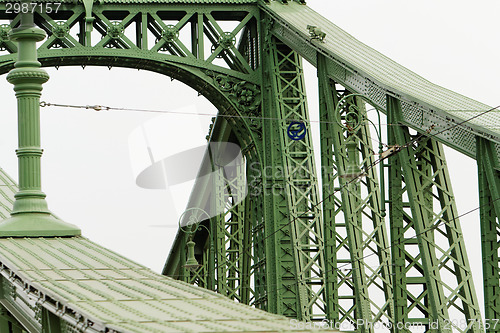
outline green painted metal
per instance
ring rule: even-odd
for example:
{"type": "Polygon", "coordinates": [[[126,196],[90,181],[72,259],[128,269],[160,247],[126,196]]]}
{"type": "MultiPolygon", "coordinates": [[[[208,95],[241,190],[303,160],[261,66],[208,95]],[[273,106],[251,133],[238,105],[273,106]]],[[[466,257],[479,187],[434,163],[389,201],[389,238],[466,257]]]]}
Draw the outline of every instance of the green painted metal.
{"type": "Polygon", "coordinates": [[[358,330],[362,332],[372,332],[376,325],[390,327],[394,324],[389,244],[382,208],[384,204],[381,200],[379,187],[375,169],[375,156],[372,146],[367,114],[362,100],[346,91],[338,91],[334,83],[325,72],[326,60],[322,55],[318,60],[318,74],[320,90],[320,105],[323,188],[325,227],[328,233],[325,241],[328,245],[327,256],[330,260],[328,267],[329,306],[328,317],[341,325],[350,324],[355,327],[358,320],[363,320],[373,325],[359,325],[358,330]]]}
{"type": "MultiPolygon", "coordinates": [[[[0,300],[3,306],[8,305],[10,310],[18,310],[34,319],[32,332],[58,332],[58,326],[62,332],[121,332],[125,333],[160,332],[211,332],[234,331],[284,332],[291,331],[290,320],[230,300],[224,296],[158,274],[82,237],[67,237],[63,238],[0,238],[0,261],[2,268],[3,289],[10,289],[0,300]]],[[[307,328],[297,331],[312,331],[307,328]]]]}
{"type": "Polygon", "coordinates": [[[61,318],[46,309],[42,309],[42,321],[41,319],[42,327],[42,333],[63,333],[61,325],[61,318]]]}
{"type": "MultiPolygon", "coordinates": [[[[294,317],[303,320],[321,320],[325,318],[325,290],[324,281],[325,267],[323,230],[312,145],[301,59],[298,54],[271,35],[263,35],[262,40],[264,50],[262,54],[263,62],[263,91],[267,92],[263,100],[263,117],[273,121],[264,122],[264,134],[265,174],[263,175],[265,215],[266,266],[268,281],[267,301],[269,311],[294,317]],[[303,139],[294,140],[286,134],[293,121],[304,123],[307,131],[303,139]]],[[[269,27],[262,27],[263,31],[268,31],[269,27]]]]}
{"type": "MultiPolygon", "coordinates": [[[[216,152],[208,151],[200,174],[206,175],[211,171],[211,177],[201,177],[198,181],[203,183],[200,188],[207,189],[213,186],[215,190],[205,202],[203,197],[195,196],[197,202],[189,202],[187,211],[201,211],[199,207],[203,207],[210,211],[222,212],[218,215],[210,218],[206,212],[200,214],[200,224],[193,227],[196,229],[193,238],[197,245],[197,250],[200,268],[190,271],[181,269],[184,281],[196,284],[223,294],[242,303],[249,304],[253,288],[250,285],[251,247],[251,228],[248,224],[251,220],[245,218],[246,210],[246,201],[241,196],[246,195],[245,180],[245,164],[237,165],[225,165],[226,161],[219,161],[220,157],[215,155],[220,153],[219,148],[216,152]],[[237,206],[234,202],[240,202],[237,206]],[[234,173],[230,175],[226,173],[234,173]]],[[[229,138],[232,131],[228,131],[229,127],[228,122],[223,118],[219,118],[214,125],[210,142],[224,145],[229,138]]],[[[185,266],[186,255],[181,254],[182,259],[177,266],[185,266]]],[[[164,273],[175,277],[179,269],[178,267],[175,272],[164,273]]],[[[183,243],[188,237],[184,234],[183,243]]]]}
{"type": "Polygon", "coordinates": [[[11,333],[26,333],[26,331],[21,324],[12,315],[6,308],[1,305],[0,306],[0,332],[11,333]]]}
{"type": "Polygon", "coordinates": [[[483,280],[485,311],[485,326],[486,332],[500,332],[500,325],[498,321],[500,317],[500,271],[499,260],[500,240],[499,242],[500,232],[499,216],[500,210],[500,189],[499,164],[491,144],[482,138],[478,138],[478,143],[477,141],[479,188],[482,246],[483,270],[483,280]]]}
{"type": "Polygon", "coordinates": [[[390,179],[391,218],[393,241],[393,261],[396,276],[394,281],[395,299],[397,318],[401,323],[422,323],[428,329],[436,329],[441,332],[450,332],[454,330],[461,332],[480,332],[482,328],[480,314],[467,255],[441,144],[424,134],[415,138],[410,136],[409,130],[401,125],[401,106],[399,101],[389,96],[387,101],[388,109],[388,123],[392,125],[388,129],[390,144],[399,146],[401,150],[390,159],[390,179]]]}
{"type": "Polygon", "coordinates": [[[64,222],[51,215],[45,200],[45,195],[41,190],[41,174],[40,159],[43,151],[40,147],[40,126],[39,105],[42,86],[49,78],[48,74],[40,68],[41,64],[37,60],[36,42],[43,40],[46,36],[42,29],[35,28],[33,14],[21,14],[20,25],[12,30],[9,37],[11,41],[18,43],[18,59],[15,64],[15,69],[10,71],[7,80],[13,84],[18,102],[18,122],[19,148],[16,152],[19,159],[19,190],[15,195],[15,200],[10,218],[0,222],[0,237],[38,237],[71,236],[80,235],[80,229],[73,225],[64,222]]]}
{"type": "MultiPolygon", "coordinates": [[[[493,112],[467,122],[467,126],[453,126],[458,123],[492,108],[489,106],[432,83],[358,40],[309,7],[290,1],[286,6],[277,1],[272,1],[267,5],[261,6],[262,10],[273,18],[272,32],[291,48],[300,53],[306,60],[315,65],[319,54],[325,55],[327,59],[328,74],[337,82],[353,93],[361,93],[371,105],[385,112],[386,108],[386,95],[391,95],[400,100],[403,112],[400,120],[409,127],[425,132],[431,125],[435,125],[436,139],[472,158],[476,158],[476,136],[482,137],[498,145],[500,144],[500,133],[497,125],[500,121],[499,114],[493,112]],[[311,38],[307,25],[318,26],[327,35],[323,42],[311,38]]],[[[496,149],[496,154],[500,157],[500,150],[496,149]]]]}
{"type": "MultiPolygon", "coordinates": [[[[496,170],[500,139],[492,124],[499,122],[497,113],[476,119],[468,127],[451,126],[489,107],[437,86],[425,80],[364,45],[298,1],[211,0],[103,1],[64,1],[58,13],[37,13],[35,23],[49,36],[37,50],[41,66],[92,65],[146,69],[179,79],[208,98],[221,111],[207,137],[210,142],[238,142],[245,156],[246,165],[240,165],[235,185],[222,173],[215,181],[216,193],[192,196],[187,208],[223,210],[219,216],[200,219],[198,225],[178,233],[163,274],[224,294],[234,300],[293,318],[315,321],[331,320],[335,323],[409,323],[426,325],[430,331],[447,332],[452,319],[470,319],[471,326],[457,331],[479,332],[481,321],[442,149],[437,139],[478,160],[481,194],[486,311],[486,319],[499,318],[498,213],[496,170]],[[391,245],[386,233],[384,177],[376,178],[377,164],[363,100],[389,115],[388,138],[394,152],[388,159],[391,245]],[[319,197],[305,91],[301,55],[319,69],[323,203],[319,197]],[[307,134],[303,139],[293,140],[287,134],[291,121],[305,122],[307,134]],[[433,126],[436,136],[411,142],[410,130],[399,125],[407,125],[423,133],[433,126]],[[250,193],[242,203],[233,205],[238,188],[246,174],[250,193]],[[194,257],[188,255],[188,244],[193,244],[194,257]]],[[[20,316],[23,326],[42,328],[42,321],[58,322],[50,313],[62,314],[49,297],[39,303],[50,312],[23,306],[29,303],[30,281],[43,281],[38,296],[49,291],[65,298],[60,304],[80,304],[75,313],[111,330],[138,332],[175,326],[179,331],[200,330],[287,330],[285,319],[260,313],[246,317],[243,327],[232,321],[243,307],[233,310],[235,302],[214,300],[211,293],[196,294],[196,299],[177,297],[183,309],[162,299],[160,308],[173,317],[172,321],[153,318],[143,310],[145,290],[135,289],[139,280],[173,282],[134,268],[122,277],[123,259],[100,248],[97,262],[112,273],[102,280],[91,268],[73,273],[85,275],[86,280],[111,290],[127,297],[138,291],[138,312],[128,312],[120,297],[106,294],[105,300],[82,302],[93,287],[62,275],[63,284],[42,274],[42,269],[15,255],[26,250],[25,240],[0,239],[3,251],[13,266],[3,271],[7,292],[0,297],[8,312],[20,316]],[[29,274],[21,269],[21,281],[28,284],[24,290],[10,273],[24,265],[32,268],[29,274]],[[181,314],[193,314],[197,320],[183,321],[186,326],[178,327],[181,314]],[[115,273],[126,283],[110,286],[115,273]],[[77,296],[64,282],[82,289],[77,296]],[[210,300],[200,306],[198,297],[210,300]],[[205,313],[191,309],[199,305],[205,313]],[[98,309],[104,313],[96,319],[98,309]]],[[[7,26],[0,26],[0,73],[6,73],[14,67],[17,52],[23,53],[12,40],[4,37],[21,23],[18,16],[7,26]]],[[[86,265],[95,259],[72,251],[67,258],[37,239],[28,246],[43,246],[42,255],[56,255],[56,263],[48,266],[55,274],[63,274],[59,266],[74,261],[86,265]]],[[[1,171],[0,218],[8,215],[17,185],[1,171]]],[[[73,332],[76,326],[71,313],[54,325],[64,332],[73,332]]],[[[197,293],[200,289],[176,283],[181,293],[197,293]]],[[[76,237],[57,241],[53,248],[83,239],[76,237]]],[[[0,19],[5,19],[6,1],[0,1],[0,19]]],[[[358,326],[357,332],[374,332],[374,327],[358,326]]],[[[212,186],[199,178],[194,188],[212,186]]],[[[385,160],[378,167],[384,176],[385,160]]],[[[38,96],[29,109],[34,112],[38,96]]],[[[39,260],[32,252],[25,256],[39,260]]]]}
{"type": "MultiPolygon", "coordinates": [[[[422,261],[422,257],[418,248],[419,242],[414,237],[414,222],[411,216],[411,207],[404,184],[401,161],[398,156],[389,157],[389,215],[391,226],[391,247],[394,277],[393,278],[395,315],[394,320],[401,323],[408,322],[425,325],[436,320],[430,307],[429,294],[425,270],[422,261]]],[[[397,142],[391,130],[388,134],[388,143],[394,146],[397,142]]]]}
{"type": "MultiPolygon", "coordinates": [[[[329,121],[332,117],[333,113],[329,113],[327,109],[334,110],[337,102],[337,94],[332,94],[332,82],[327,78],[323,68],[323,59],[318,59],[318,70],[320,113],[321,165],[321,172],[323,188],[322,189],[323,200],[322,204],[324,227],[325,265],[325,289],[328,297],[326,299],[326,314],[327,318],[335,323],[339,323],[343,322],[346,313],[351,311],[342,310],[340,305],[339,288],[342,284],[339,280],[339,271],[337,266],[351,262],[349,260],[343,263],[338,261],[337,252],[337,244],[335,232],[335,217],[337,211],[335,197],[331,193],[335,191],[334,182],[335,167],[333,162],[333,148],[334,146],[330,128],[333,123],[329,121]],[[326,97],[331,95],[334,99],[331,101],[326,97]]],[[[344,295],[342,303],[351,301],[351,307],[354,307],[354,294],[349,297],[344,295]]],[[[343,281],[347,284],[348,280],[344,277],[343,281]]],[[[350,291],[354,292],[353,287],[350,291]]]]}
{"type": "MultiPolygon", "coordinates": [[[[248,94],[241,96],[241,89],[249,89],[257,96],[258,92],[249,83],[259,83],[259,72],[255,70],[258,55],[255,49],[256,43],[256,33],[253,29],[256,25],[258,10],[255,5],[243,3],[234,5],[238,11],[232,14],[227,5],[218,3],[194,6],[182,3],[169,5],[169,12],[164,11],[164,5],[157,3],[150,3],[147,7],[120,3],[85,6],[77,4],[63,4],[57,13],[37,13],[37,24],[50,36],[38,49],[39,60],[44,66],[93,65],[112,67],[118,66],[151,70],[181,80],[203,94],[215,104],[227,107],[228,102],[220,99],[220,93],[226,94],[231,101],[244,110],[254,109],[258,98],[250,99],[248,94]],[[236,25],[229,31],[224,31],[219,22],[236,25]],[[70,32],[74,30],[80,31],[77,36],[70,32]],[[178,22],[175,24],[167,24],[166,20],[178,22]],[[92,34],[101,36],[93,41],[92,34]],[[238,90],[230,89],[237,84],[238,90]],[[188,37],[184,38],[184,33],[189,33],[188,37]],[[210,49],[208,54],[206,48],[210,49]]],[[[0,56],[0,74],[8,71],[14,64],[14,54],[0,56]]],[[[0,3],[0,13],[5,10],[5,4],[0,3]]],[[[17,23],[15,19],[11,25],[15,27],[17,23]]]]}
{"type": "Polygon", "coordinates": [[[246,179],[245,164],[237,165],[230,167],[220,168],[214,177],[215,187],[215,194],[214,203],[217,211],[225,212],[210,221],[214,224],[214,233],[216,257],[214,262],[216,271],[217,292],[237,301],[248,304],[252,288],[250,284],[249,273],[251,261],[249,257],[251,254],[247,252],[246,245],[251,234],[251,229],[245,225],[245,200],[240,196],[246,196],[245,185],[246,187],[246,179]],[[235,175],[226,175],[227,172],[235,173],[235,175]],[[241,202],[236,205],[235,202],[241,202]]]}

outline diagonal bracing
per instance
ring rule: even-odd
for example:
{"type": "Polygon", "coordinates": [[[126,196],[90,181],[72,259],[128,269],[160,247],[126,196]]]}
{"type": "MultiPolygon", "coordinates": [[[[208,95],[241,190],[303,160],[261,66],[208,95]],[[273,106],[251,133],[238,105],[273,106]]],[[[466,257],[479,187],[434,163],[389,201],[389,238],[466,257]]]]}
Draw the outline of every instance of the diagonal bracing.
{"type": "MultiPolygon", "coordinates": [[[[393,260],[396,276],[394,283],[397,320],[402,323],[419,323],[430,329],[442,332],[481,332],[482,323],[465,246],[442,147],[437,141],[424,135],[413,138],[405,126],[388,126],[389,143],[403,147],[400,152],[390,157],[391,221],[393,227],[393,260]]],[[[400,125],[401,109],[399,101],[389,96],[387,102],[389,124],[400,125]]]]}
{"type": "Polygon", "coordinates": [[[323,191],[323,205],[325,222],[327,263],[328,315],[331,320],[342,325],[351,324],[360,332],[372,332],[377,325],[390,327],[393,318],[390,255],[379,186],[374,166],[375,161],[364,103],[355,96],[349,97],[347,91],[339,91],[334,83],[326,74],[326,62],[323,56],[318,56],[318,73],[320,89],[320,103],[323,191]]]}
{"type": "Polygon", "coordinates": [[[324,249],[323,227],[318,202],[319,198],[308,116],[301,58],[297,53],[268,34],[264,39],[263,68],[264,73],[263,82],[267,98],[264,104],[264,116],[273,120],[264,120],[266,160],[265,167],[272,170],[271,174],[265,175],[264,184],[264,200],[269,202],[265,234],[268,241],[267,245],[266,260],[269,268],[267,274],[272,273],[274,281],[267,281],[276,294],[268,293],[269,310],[304,320],[325,320],[324,249]],[[289,135],[289,129],[293,122],[305,123],[306,133],[302,139],[294,140],[289,135]],[[270,250],[274,247],[275,257],[273,264],[270,250]]]}

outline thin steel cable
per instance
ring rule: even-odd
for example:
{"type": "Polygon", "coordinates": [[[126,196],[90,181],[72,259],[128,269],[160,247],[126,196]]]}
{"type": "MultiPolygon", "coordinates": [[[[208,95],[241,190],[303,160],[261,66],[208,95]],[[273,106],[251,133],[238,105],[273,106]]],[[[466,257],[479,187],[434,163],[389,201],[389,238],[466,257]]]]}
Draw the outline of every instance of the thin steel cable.
{"type": "MultiPolygon", "coordinates": [[[[101,111],[118,111],[141,112],[153,113],[168,114],[193,115],[215,117],[220,117],[232,119],[270,120],[294,122],[293,121],[308,123],[316,123],[337,124],[336,121],[306,120],[292,118],[283,120],[284,119],[279,118],[256,116],[248,116],[232,115],[216,114],[199,112],[193,113],[176,111],[166,110],[139,109],[133,108],[125,108],[97,105],[80,105],[64,104],[50,103],[44,101],[40,102],[40,107],[53,107],[70,108],[92,110],[100,112],[101,111]]],[[[388,145],[371,136],[367,136],[372,140],[386,147],[388,145]]],[[[405,126],[400,124],[382,124],[380,125],[395,126],[405,126]]],[[[365,111],[368,112],[378,110],[375,108],[371,108],[365,111]]]]}
{"type": "MultiPolygon", "coordinates": [[[[390,155],[386,156],[375,161],[364,170],[366,171],[370,170],[385,159],[402,151],[402,149],[406,148],[424,139],[428,139],[445,132],[479,117],[492,111],[500,108],[500,105],[499,105],[463,121],[455,124],[432,135],[429,135],[433,128],[432,126],[426,133],[421,133],[418,137],[409,141],[402,146],[397,146],[400,148],[390,155]]],[[[363,176],[364,175],[359,175],[335,190],[309,209],[312,210],[316,208],[326,200],[330,198],[349,185],[363,176]]],[[[302,215],[296,217],[273,232],[262,240],[263,241],[274,235],[300,218],[308,216],[306,215],[302,215]]],[[[436,229],[440,225],[444,223],[448,223],[463,216],[463,214],[447,222],[441,222],[433,227],[433,229],[426,230],[421,233],[414,236],[416,237],[424,233],[436,229]]],[[[378,253],[372,253],[358,259],[355,261],[361,261],[378,253]]],[[[335,268],[337,270],[353,264],[349,263],[335,268]]],[[[478,207],[473,210],[464,214],[466,215],[481,208],[478,207]]],[[[381,250],[386,250],[390,249],[394,246],[391,245],[381,250]]],[[[393,245],[399,245],[398,243],[393,245]]]]}
{"type": "MultiPolygon", "coordinates": [[[[463,121],[455,124],[432,135],[425,135],[424,133],[420,134],[417,138],[411,140],[404,145],[399,147],[399,149],[390,155],[386,156],[375,161],[371,165],[366,168],[365,172],[373,168],[383,160],[400,152],[404,149],[422,140],[434,137],[445,132],[479,117],[492,111],[500,108],[500,105],[499,105],[463,121]]],[[[330,198],[334,195],[340,191],[345,187],[363,176],[364,175],[359,175],[339,188],[333,191],[331,194],[324,198],[315,205],[312,206],[310,210],[312,210],[316,208],[326,200],[330,198]]],[[[282,226],[277,230],[263,239],[264,241],[275,234],[280,231],[285,227],[290,225],[298,219],[303,217],[307,217],[306,215],[302,215],[297,217],[293,219],[288,223],[282,226]]],[[[356,260],[359,261],[377,254],[375,252],[356,260]]],[[[348,263],[336,268],[336,269],[352,265],[352,263],[348,263]]],[[[391,246],[390,246],[382,250],[387,250],[393,247],[391,246]]],[[[427,132],[432,131],[433,127],[431,127],[427,132]]],[[[446,223],[452,222],[451,220],[446,223]]],[[[436,226],[433,230],[438,227],[436,226]]],[[[430,230],[424,231],[426,232],[430,230]]],[[[417,237],[418,235],[414,236],[417,237]]]]}
{"type": "MultiPolygon", "coordinates": [[[[49,106],[74,108],[91,109],[96,111],[109,110],[140,112],[167,113],[174,114],[184,114],[208,116],[214,116],[213,114],[205,113],[188,113],[175,111],[159,110],[120,108],[96,105],[90,106],[60,104],[41,102],[40,106],[44,107],[49,106]]],[[[403,149],[408,147],[420,141],[424,138],[427,139],[435,137],[443,133],[473,120],[499,108],[499,106],[484,111],[470,118],[464,120],[433,134],[430,133],[431,127],[425,134],[421,134],[415,139],[411,140],[403,146],[398,146],[399,149],[390,155],[392,156],[398,153],[403,149]]],[[[411,237],[404,240],[415,239],[420,235],[436,229],[440,226],[448,223],[479,210],[481,205],[448,221],[442,221],[411,237]]],[[[320,201],[309,210],[315,209],[326,200],[345,188],[348,190],[347,186],[361,178],[364,175],[360,175],[352,179],[320,201]]],[[[279,118],[221,115],[220,115],[229,118],[242,118],[266,120],[283,120],[279,118]]],[[[302,215],[296,217],[263,239],[262,242],[274,235],[285,227],[290,225],[298,219],[304,217],[308,216],[302,215]]],[[[371,165],[367,167],[365,171],[370,170],[380,163],[389,156],[374,161],[371,165]]],[[[335,123],[337,122],[317,121],[313,121],[295,120],[298,121],[313,123],[335,123]]],[[[378,253],[372,253],[356,260],[361,261],[378,253]]],[[[402,242],[396,244],[392,244],[382,250],[384,251],[390,249],[394,246],[402,244],[402,242]]],[[[353,264],[349,263],[335,268],[336,271],[353,264]]],[[[388,147],[388,145],[370,137],[370,139],[388,147]]],[[[384,124],[390,126],[407,126],[400,124],[384,124]]],[[[490,204],[499,199],[499,198],[490,202],[490,204]]],[[[374,110],[374,108],[366,111],[367,112],[374,110]]],[[[294,119],[290,119],[287,121],[294,121],[294,119]]],[[[215,269],[219,267],[218,265],[215,269]]]]}

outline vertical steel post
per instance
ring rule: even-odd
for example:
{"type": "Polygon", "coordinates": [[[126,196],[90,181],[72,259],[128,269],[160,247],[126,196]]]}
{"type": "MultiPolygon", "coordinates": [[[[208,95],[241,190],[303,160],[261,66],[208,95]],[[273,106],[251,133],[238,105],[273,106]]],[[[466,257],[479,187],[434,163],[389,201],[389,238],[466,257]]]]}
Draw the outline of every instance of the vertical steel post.
{"type": "Polygon", "coordinates": [[[244,283],[249,280],[244,276],[244,272],[250,269],[244,265],[251,263],[245,260],[245,225],[244,221],[245,217],[245,205],[246,201],[242,196],[246,195],[245,186],[245,181],[246,173],[244,164],[221,167],[219,163],[217,171],[214,174],[214,180],[216,211],[219,212],[218,216],[211,221],[216,221],[215,233],[214,237],[215,241],[217,272],[217,290],[218,292],[241,302],[249,297],[245,293],[249,292],[250,285],[244,283]]]}
{"type": "Polygon", "coordinates": [[[42,333],[62,333],[63,331],[61,325],[61,319],[46,309],[42,308],[42,333]]]}
{"type": "MultiPolygon", "coordinates": [[[[391,159],[390,167],[391,211],[391,223],[393,239],[393,260],[395,267],[396,277],[394,286],[397,311],[397,318],[402,325],[416,323],[423,324],[427,330],[441,332],[482,332],[482,321],[478,306],[466,251],[442,146],[431,137],[420,136],[411,138],[408,128],[401,124],[401,104],[395,97],[387,96],[387,102],[389,143],[402,147],[391,159]],[[408,201],[403,205],[404,190],[408,201]],[[403,214],[394,212],[399,208],[403,214]],[[430,205],[431,199],[434,204],[430,205]]],[[[397,332],[407,332],[406,326],[401,328],[397,327],[397,332]]]]}
{"type": "MultiPolygon", "coordinates": [[[[322,217],[319,205],[319,197],[303,76],[302,61],[298,54],[276,38],[267,34],[261,38],[265,49],[262,53],[263,65],[263,79],[264,151],[265,171],[263,176],[264,190],[266,255],[267,291],[268,311],[277,313],[302,320],[324,320],[326,310],[324,276],[324,243],[322,217]],[[289,131],[294,122],[302,124],[305,132],[302,138],[292,138],[289,131]]],[[[264,26],[264,31],[270,30],[264,26]]]]}
{"type": "MultiPolygon", "coordinates": [[[[344,318],[345,312],[342,308],[341,302],[339,297],[338,266],[346,263],[339,263],[337,255],[337,244],[335,222],[337,211],[334,193],[337,189],[335,185],[336,165],[334,164],[333,137],[335,123],[333,120],[333,111],[338,101],[337,93],[332,91],[334,84],[327,76],[326,59],[322,56],[318,56],[318,78],[320,117],[321,170],[322,181],[323,211],[325,254],[325,286],[327,298],[326,299],[326,314],[328,319],[334,323],[341,323],[341,318],[344,318]]],[[[342,295],[343,303],[347,301],[346,297],[350,297],[351,305],[354,301],[354,295],[349,296],[342,295]]]]}
{"type": "Polygon", "coordinates": [[[350,323],[360,332],[373,331],[375,325],[393,324],[391,272],[387,233],[385,225],[379,186],[375,168],[375,160],[364,102],[346,91],[337,91],[335,84],[329,77],[325,57],[320,55],[318,59],[318,71],[320,98],[320,105],[323,190],[323,205],[325,220],[327,264],[326,277],[328,314],[330,319],[342,325],[350,323]],[[361,322],[365,325],[356,325],[361,322]]]}
{"type": "Polygon", "coordinates": [[[481,233],[482,241],[483,275],[484,305],[485,303],[485,328],[487,333],[500,332],[500,262],[499,258],[500,244],[500,225],[499,221],[500,213],[500,183],[499,162],[495,157],[495,147],[485,139],[477,137],[477,155],[479,192],[481,233]]]}

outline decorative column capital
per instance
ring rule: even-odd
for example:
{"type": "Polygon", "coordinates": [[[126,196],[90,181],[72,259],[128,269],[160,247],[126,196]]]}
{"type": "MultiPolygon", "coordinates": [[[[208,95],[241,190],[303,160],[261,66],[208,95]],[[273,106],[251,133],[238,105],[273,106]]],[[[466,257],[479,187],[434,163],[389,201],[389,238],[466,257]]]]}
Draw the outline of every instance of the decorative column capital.
{"type": "Polygon", "coordinates": [[[49,76],[46,71],[40,68],[15,68],[8,73],[7,77],[7,81],[13,85],[25,83],[33,83],[41,85],[49,80],[49,76]]]}

